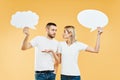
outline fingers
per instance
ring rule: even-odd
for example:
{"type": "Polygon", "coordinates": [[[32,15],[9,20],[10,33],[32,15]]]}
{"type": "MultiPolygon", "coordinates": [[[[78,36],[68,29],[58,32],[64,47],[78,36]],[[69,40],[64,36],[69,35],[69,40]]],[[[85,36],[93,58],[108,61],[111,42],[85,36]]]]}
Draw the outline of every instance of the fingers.
{"type": "Polygon", "coordinates": [[[40,51],[43,52],[49,53],[49,50],[42,50],[44,51],[40,51]]]}
{"type": "Polygon", "coordinates": [[[47,51],[40,51],[43,52],[49,52],[47,51]]]}
{"type": "Polygon", "coordinates": [[[98,30],[98,34],[102,34],[103,32],[103,27],[99,27],[97,28],[98,30]]]}
{"type": "Polygon", "coordinates": [[[24,27],[23,32],[24,34],[29,35],[29,28],[28,27],[24,27]]]}
{"type": "Polygon", "coordinates": [[[28,27],[24,27],[23,31],[28,31],[30,29],[28,27]]]}
{"type": "Polygon", "coordinates": [[[49,53],[53,51],[49,50],[46,50],[46,49],[40,52],[42,52],[49,53]]]}
{"type": "Polygon", "coordinates": [[[23,29],[24,31],[28,31],[29,29],[29,27],[24,27],[23,29]]]}
{"type": "Polygon", "coordinates": [[[103,31],[103,27],[97,27],[98,30],[103,31]]]}

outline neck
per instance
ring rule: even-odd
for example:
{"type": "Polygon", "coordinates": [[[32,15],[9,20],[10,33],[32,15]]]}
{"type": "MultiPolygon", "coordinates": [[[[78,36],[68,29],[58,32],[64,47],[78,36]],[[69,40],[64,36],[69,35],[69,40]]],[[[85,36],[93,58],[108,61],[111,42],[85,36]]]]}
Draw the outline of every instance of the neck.
{"type": "Polygon", "coordinates": [[[76,40],[74,38],[70,38],[66,40],[66,43],[69,45],[73,44],[76,40]]]}

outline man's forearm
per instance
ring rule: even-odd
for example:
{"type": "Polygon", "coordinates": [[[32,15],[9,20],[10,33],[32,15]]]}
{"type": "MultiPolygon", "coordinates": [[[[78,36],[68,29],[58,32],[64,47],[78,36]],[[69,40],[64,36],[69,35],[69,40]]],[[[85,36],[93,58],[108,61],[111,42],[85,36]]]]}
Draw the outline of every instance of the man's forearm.
{"type": "Polygon", "coordinates": [[[29,36],[27,35],[26,35],[23,41],[22,48],[20,49],[25,50],[26,50],[28,46],[28,40],[29,36]]]}

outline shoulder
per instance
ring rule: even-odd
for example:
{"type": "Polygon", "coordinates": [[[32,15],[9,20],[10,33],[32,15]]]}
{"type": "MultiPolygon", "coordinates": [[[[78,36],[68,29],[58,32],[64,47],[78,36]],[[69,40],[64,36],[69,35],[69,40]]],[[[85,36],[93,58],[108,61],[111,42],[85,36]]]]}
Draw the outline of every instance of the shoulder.
{"type": "Polygon", "coordinates": [[[41,41],[39,40],[43,39],[45,38],[43,36],[38,36],[34,37],[31,41],[41,41]]]}
{"type": "Polygon", "coordinates": [[[84,43],[79,41],[76,41],[76,44],[79,45],[83,46],[84,45],[88,45],[84,43]]]}
{"type": "Polygon", "coordinates": [[[77,42],[77,46],[81,47],[79,48],[84,48],[88,47],[88,45],[82,42],[78,42],[77,40],[76,44],[77,42]]]}
{"type": "Polygon", "coordinates": [[[36,36],[33,38],[40,39],[38,38],[43,38],[43,36],[36,36]]]}

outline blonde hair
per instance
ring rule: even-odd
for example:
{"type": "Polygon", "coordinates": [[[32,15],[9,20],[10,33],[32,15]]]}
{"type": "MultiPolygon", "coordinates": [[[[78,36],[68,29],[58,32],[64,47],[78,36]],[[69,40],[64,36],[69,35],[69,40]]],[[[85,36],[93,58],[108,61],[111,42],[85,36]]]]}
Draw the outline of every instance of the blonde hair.
{"type": "Polygon", "coordinates": [[[68,33],[72,33],[72,39],[76,40],[76,36],[75,27],[70,25],[69,26],[65,26],[64,29],[67,30],[68,33]]]}

